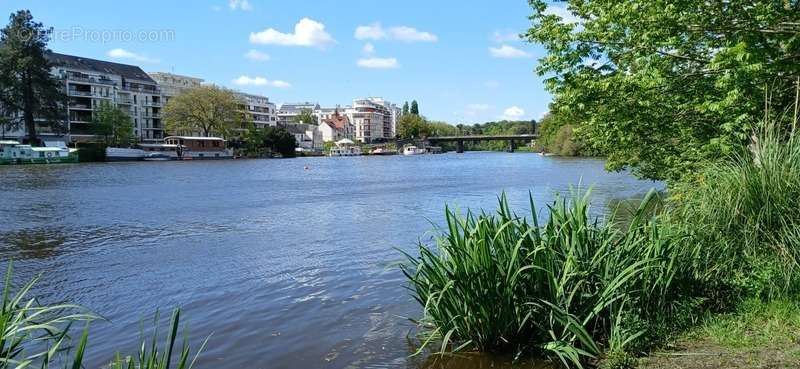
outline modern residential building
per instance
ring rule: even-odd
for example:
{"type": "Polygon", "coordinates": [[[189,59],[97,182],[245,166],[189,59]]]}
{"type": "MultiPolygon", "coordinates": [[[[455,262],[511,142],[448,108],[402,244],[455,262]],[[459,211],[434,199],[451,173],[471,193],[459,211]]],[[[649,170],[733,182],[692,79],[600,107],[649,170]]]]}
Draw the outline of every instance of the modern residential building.
{"type": "Polygon", "coordinates": [[[278,111],[277,115],[278,121],[278,125],[282,126],[286,126],[290,124],[295,123],[294,118],[306,109],[313,113],[321,109],[319,103],[303,102],[301,103],[286,103],[282,104],[278,111]]]}
{"type": "Polygon", "coordinates": [[[326,115],[326,118],[321,118],[319,128],[323,142],[338,141],[342,139],[353,139],[354,135],[354,127],[347,116],[339,113],[338,108],[330,115],[326,115]]]}
{"type": "MultiPolygon", "coordinates": [[[[64,91],[67,96],[67,104],[64,108],[66,121],[62,125],[64,130],[58,132],[43,126],[36,130],[43,141],[54,140],[68,142],[81,142],[92,141],[96,139],[92,125],[93,112],[104,102],[118,107],[131,116],[134,126],[135,136],[142,141],[158,140],[165,137],[161,118],[162,98],[156,82],[137,66],[116,63],[56,53],[47,53],[46,57],[52,66],[51,74],[63,84],[64,91]]],[[[4,132],[5,136],[22,138],[28,134],[23,127],[13,132],[4,132]]]]}
{"type": "Polygon", "coordinates": [[[345,113],[355,128],[354,133],[355,139],[365,143],[380,142],[391,139],[395,137],[397,121],[400,115],[400,109],[395,105],[381,98],[373,97],[353,100],[353,106],[346,108],[345,113]]]}
{"type": "Polygon", "coordinates": [[[169,99],[189,89],[202,86],[204,80],[200,78],[186,76],[163,72],[151,72],[147,74],[159,85],[165,104],[169,101],[169,99]]]}
{"type": "Polygon", "coordinates": [[[273,127],[277,126],[277,110],[275,104],[269,101],[268,97],[238,92],[235,93],[242,103],[242,109],[251,119],[256,128],[273,127]]]}

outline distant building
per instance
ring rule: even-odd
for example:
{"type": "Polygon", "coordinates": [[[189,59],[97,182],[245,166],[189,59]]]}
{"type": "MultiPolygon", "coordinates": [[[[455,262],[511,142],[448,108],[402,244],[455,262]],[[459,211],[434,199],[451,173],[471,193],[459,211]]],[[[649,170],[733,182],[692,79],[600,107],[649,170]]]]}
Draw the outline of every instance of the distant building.
{"type": "Polygon", "coordinates": [[[269,97],[238,92],[234,92],[241,101],[241,108],[251,119],[252,124],[257,128],[274,127],[277,125],[277,112],[275,104],[269,101],[269,97]]]}
{"type": "Polygon", "coordinates": [[[321,109],[319,103],[304,102],[302,103],[286,103],[282,104],[277,113],[278,125],[285,126],[290,124],[295,123],[295,117],[305,110],[311,111],[313,113],[321,109]]]}
{"type": "Polygon", "coordinates": [[[351,140],[354,136],[354,127],[347,116],[339,113],[338,108],[332,114],[324,116],[327,118],[321,118],[320,121],[319,129],[321,133],[323,142],[339,141],[346,138],[351,140]]]}
{"type": "Polygon", "coordinates": [[[305,151],[322,151],[323,146],[322,134],[318,126],[314,125],[293,123],[285,126],[288,132],[294,136],[299,148],[305,151]]]}
{"type": "Polygon", "coordinates": [[[356,140],[366,143],[380,142],[395,138],[396,132],[396,127],[400,114],[400,109],[395,105],[381,98],[373,97],[368,98],[353,100],[353,105],[345,110],[345,113],[354,127],[354,136],[356,140]]]}
{"type": "Polygon", "coordinates": [[[153,80],[155,80],[161,90],[161,93],[164,98],[165,105],[169,100],[171,98],[190,89],[202,86],[204,80],[200,78],[179,75],[170,73],[160,72],[150,72],[149,75],[153,80]]]}

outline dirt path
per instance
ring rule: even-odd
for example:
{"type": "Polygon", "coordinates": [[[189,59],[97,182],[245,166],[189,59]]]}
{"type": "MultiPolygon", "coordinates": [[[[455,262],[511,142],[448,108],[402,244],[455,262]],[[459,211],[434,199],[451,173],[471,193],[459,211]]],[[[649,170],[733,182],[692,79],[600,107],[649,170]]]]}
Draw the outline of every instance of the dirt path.
{"type": "Polygon", "coordinates": [[[700,340],[702,341],[679,342],[673,351],[654,352],[650,357],[641,359],[639,369],[773,369],[795,369],[800,368],[800,343],[778,347],[744,348],[740,349],[723,347],[709,340],[700,340]]]}

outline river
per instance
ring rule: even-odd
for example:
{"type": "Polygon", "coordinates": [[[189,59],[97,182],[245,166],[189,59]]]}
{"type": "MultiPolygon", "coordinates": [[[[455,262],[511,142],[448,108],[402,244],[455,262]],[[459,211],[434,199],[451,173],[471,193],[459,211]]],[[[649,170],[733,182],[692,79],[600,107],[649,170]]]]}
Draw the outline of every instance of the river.
{"type": "Polygon", "coordinates": [[[423,357],[408,358],[414,351],[413,326],[406,317],[418,318],[422,311],[404,288],[405,280],[394,264],[402,260],[398,249],[414,253],[417,241],[431,239],[433,225],[442,222],[444,205],[494,211],[500,191],[506,191],[513,209],[527,211],[529,190],[541,208],[553,199],[554,192],[567,192],[572,184],[593,185],[594,210],[600,215],[609,200],[639,196],[659,183],[639,181],[627,174],[604,172],[602,160],[557,158],[521,153],[471,153],[408,157],[308,158],[277,160],[111,163],[0,167],[0,257],[3,265],[15,259],[15,280],[22,281],[41,273],[42,277],[34,292],[47,302],[66,301],[81,304],[107,319],[93,323],[87,359],[89,368],[97,368],[111,360],[115,351],[134,352],[143,325],[147,328],[157,308],[165,315],[180,305],[194,344],[211,335],[198,368],[475,368],[502,367],[503,358],[471,357],[439,361],[423,357]]]}

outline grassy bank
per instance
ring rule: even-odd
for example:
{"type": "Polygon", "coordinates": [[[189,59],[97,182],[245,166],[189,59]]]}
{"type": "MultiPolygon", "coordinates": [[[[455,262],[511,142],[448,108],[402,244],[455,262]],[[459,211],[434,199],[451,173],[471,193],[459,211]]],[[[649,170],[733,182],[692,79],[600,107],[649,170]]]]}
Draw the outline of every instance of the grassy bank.
{"type": "MultiPolygon", "coordinates": [[[[410,290],[423,308],[421,324],[423,345],[435,345],[442,351],[489,351],[546,357],[570,367],[599,366],[609,368],[634,367],[638,358],[686,333],[723,326],[724,319],[738,319],[746,324],[761,324],[757,317],[785,305],[797,310],[793,302],[800,285],[798,272],[800,207],[800,141],[768,132],[761,135],[757,143],[726,160],[710,164],[689,181],[672,187],[657,213],[650,211],[658,200],[652,192],[623,222],[619,213],[602,220],[589,218],[587,194],[574,193],[547,206],[544,223],[537,224],[536,204],[531,204],[532,212],[525,217],[514,214],[503,199],[495,214],[458,214],[448,210],[445,214],[448,226],[434,245],[419,245],[419,256],[409,256],[403,270],[410,282],[410,290]],[[750,320],[738,318],[731,312],[756,317],[750,320]]],[[[754,344],[769,345],[769,341],[754,340],[754,344]]]]}

